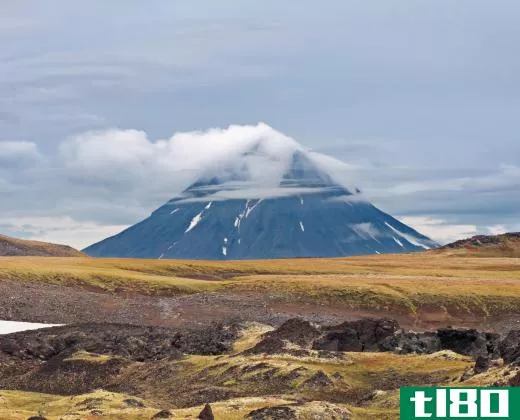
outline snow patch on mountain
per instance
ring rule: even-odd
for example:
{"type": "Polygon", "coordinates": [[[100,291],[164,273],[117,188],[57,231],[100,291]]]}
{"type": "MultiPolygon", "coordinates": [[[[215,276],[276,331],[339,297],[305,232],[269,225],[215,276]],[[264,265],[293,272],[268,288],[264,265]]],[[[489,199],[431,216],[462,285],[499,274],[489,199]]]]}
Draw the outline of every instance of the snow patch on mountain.
{"type": "Polygon", "coordinates": [[[404,233],[398,230],[387,222],[383,222],[398,235],[406,240],[413,245],[420,247],[424,249],[431,249],[431,247],[426,245],[422,243],[416,238],[413,236],[409,234],[404,233]]]}
{"type": "Polygon", "coordinates": [[[186,230],[185,233],[187,233],[194,229],[200,222],[202,219],[203,212],[201,212],[195,216],[191,221],[190,224],[186,230]]]}

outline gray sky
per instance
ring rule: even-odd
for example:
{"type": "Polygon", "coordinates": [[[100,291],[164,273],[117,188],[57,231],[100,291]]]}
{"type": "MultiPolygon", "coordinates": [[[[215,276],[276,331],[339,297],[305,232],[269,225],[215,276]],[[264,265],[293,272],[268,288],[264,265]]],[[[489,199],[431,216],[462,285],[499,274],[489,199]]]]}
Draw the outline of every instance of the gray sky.
{"type": "MultiPolygon", "coordinates": [[[[158,144],[178,133],[237,125],[255,125],[261,121],[310,148],[348,162],[350,169],[343,174],[345,184],[359,186],[374,204],[438,240],[446,241],[476,233],[520,230],[520,24],[520,4],[515,0],[403,0],[245,1],[175,0],[133,1],[2,0],[0,10],[0,232],[84,246],[139,220],[181,189],[188,178],[177,160],[166,161],[158,144]]],[[[204,146],[193,153],[206,154],[204,146]]]]}

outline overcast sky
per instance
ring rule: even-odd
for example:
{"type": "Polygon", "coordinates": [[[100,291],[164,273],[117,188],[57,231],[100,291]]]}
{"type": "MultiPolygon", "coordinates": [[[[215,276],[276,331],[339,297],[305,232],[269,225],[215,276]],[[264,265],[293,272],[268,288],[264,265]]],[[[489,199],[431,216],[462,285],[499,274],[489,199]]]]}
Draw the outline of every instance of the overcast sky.
{"type": "MultiPolygon", "coordinates": [[[[187,178],[178,160],[168,160],[161,148],[188,132],[263,122],[312,150],[339,158],[351,166],[343,182],[360,187],[375,205],[442,242],[477,233],[495,233],[520,228],[520,4],[517,0],[329,0],[317,1],[157,0],[147,2],[134,0],[2,0],[0,6],[0,233],[85,246],[142,219],[183,187],[187,178]]],[[[203,145],[193,153],[205,153],[203,145]]]]}

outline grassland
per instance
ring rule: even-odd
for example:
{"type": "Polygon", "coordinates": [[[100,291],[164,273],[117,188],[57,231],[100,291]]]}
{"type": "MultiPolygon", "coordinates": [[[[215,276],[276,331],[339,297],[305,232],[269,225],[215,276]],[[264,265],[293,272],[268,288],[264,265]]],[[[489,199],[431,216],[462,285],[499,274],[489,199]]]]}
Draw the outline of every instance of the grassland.
{"type": "Polygon", "coordinates": [[[268,300],[270,305],[317,305],[325,311],[330,308],[352,311],[385,312],[406,317],[447,321],[461,318],[482,320],[520,313],[520,258],[482,258],[464,257],[427,252],[418,254],[392,255],[328,259],[306,259],[226,262],[72,258],[0,257],[0,279],[26,283],[42,283],[88,289],[110,294],[129,293],[157,296],[177,297],[210,292],[236,296],[247,295],[259,300],[268,300]]]}

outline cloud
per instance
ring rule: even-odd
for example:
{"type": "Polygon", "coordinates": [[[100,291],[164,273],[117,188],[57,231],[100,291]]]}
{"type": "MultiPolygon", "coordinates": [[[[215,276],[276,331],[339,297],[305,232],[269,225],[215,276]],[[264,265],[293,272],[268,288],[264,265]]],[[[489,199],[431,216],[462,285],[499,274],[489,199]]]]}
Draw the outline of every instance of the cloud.
{"type": "Polygon", "coordinates": [[[185,187],[199,177],[224,171],[231,165],[238,163],[232,170],[249,172],[251,182],[273,186],[277,185],[294,151],[302,148],[294,140],[263,123],[243,126],[232,125],[226,129],[215,129],[174,134],[170,139],[150,140],[145,132],[134,130],[111,130],[87,133],[76,136],[60,145],[60,157],[71,179],[82,183],[86,178],[90,184],[97,183],[104,185],[124,184],[129,188],[141,187],[166,189],[170,196],[180,188],[185,187]],[[254,155],[246,154],[256,147],[254,155]]]}
{"type": "Polygon", "coordinates": [[[20,165],[27,165],[39,161],[42,157],[39,152],[36,144],[32,142],[22,141],[0,141],[0,169],[20,165]]]}
{"type": "MultiPolygon", "coordinates": [[[[225,189],[203,197],[193,197],[179,200],[171,204],[195,202],[219,201],[243,199],[248,199],[252,200],[257,199],[263,199],[287,197],[298,195],[305,195],[316,194],[330,191],[330,188],[311,188],[289,187],[269,188],[251,187],[247,182],[242,189],[225,189]]],[[[226,183],[222,187],[226,188],[226,183]]]]}
{"type": "Polygon", "coordinates": [[[356,224],[351,226],[354,231],[359,235],[362,237],[369,239],[369,238],[373,239],[377,241],[377,237],[381,236],[381,232],[377,229],[370,223],[359,223],[361,224],[356,224]]]}
{"type": "Polygon", "coordinates": [[[507,233],[508,231],[507,227],[503,225],[495,225],[488,227],[488,232],[492,235],[501,235],[499,234],[507,233]]]}
{"type": "Polygon", "coordinates": [[[31,239],[60,244],[71,245],[77,249],[82,249],[103,238],[117,234],[127,227],[126,225],[104,225],[93,222],[83,222],[77,221],[68,216],[52,217],[44,217],[33,216],[31,217],[20,217],[4,218],[0,217],[0,230],[7,233],[17,234],[21,237],[26,237],[31,239]]]}
{"type": "Polygon", "coordinates": [[[419,232],[442,244],[445,244],[453,242],[459,239],[471,237],[477,234],[477,225],[449,224],[444,220],[431,217],[409,216],[411,217],[401,217],[400,221],[410,226],[419,232]]]}

